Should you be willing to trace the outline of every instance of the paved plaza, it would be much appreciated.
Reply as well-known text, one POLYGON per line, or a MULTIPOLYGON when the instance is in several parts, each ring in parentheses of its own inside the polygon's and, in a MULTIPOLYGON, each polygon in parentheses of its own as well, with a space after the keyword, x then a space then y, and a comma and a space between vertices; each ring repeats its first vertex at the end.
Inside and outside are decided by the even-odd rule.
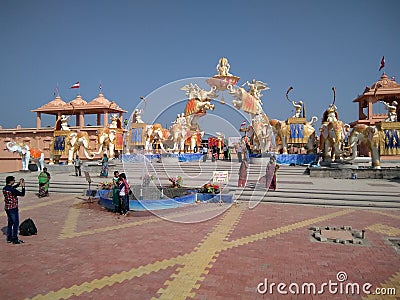
MULTIPOLYGON (((155 213, 147 212, 132 212, 126 218, 105 210, 96 203, 86 203, 83 197, 75 194, 51 192, 49 197, 40 199, 34 194, 37 190, 29 189, 27 195, 20 198, 20 219, 33 218, 38 228, 38 236, 22 237, 25 243, 20 245, 7 244, 4 239, 0 246, 0 299, 298 299, 400 299, 400 209, 390 209, 319 205, 285 204, 262 202, 251 210, 243 195, 235 205, 199 204, 155 213), (349 226, 357 231, 365 230, 364 244, 319 242, 311 236, 312 228, 349 226), (393 293, 395 288, 397 295, 372 296, 374 292, 393 293)), ((400 202, 399 181, 377 180, 372 182, 359 180, 335 181, 334 187, 343 185, 345 192, 340 194, 328 193, 324 201, 346 194, 359 201, 359 195, 375 195, 370 198, 379 201, 379 194, 394 202, 400 202)), ((290 199, 290 193, 297 189, 303 199, 311 198, 326 188, 325 179, 290 174, 292 168, 282 168, 278 190, 263 197, 279 201, 279 197, 290 199), (309 189, 310 193, 300 193, 309 189), (290 184, 297 181, 302 184, 290 184)), ((52 180, 85 183, 84 178, 54 173, 52 180)), ((5 211, 1 211, 0 220, 3 233, 7 222, 5 211)), ((251 186, 244 191, 251 191, 251 186)))

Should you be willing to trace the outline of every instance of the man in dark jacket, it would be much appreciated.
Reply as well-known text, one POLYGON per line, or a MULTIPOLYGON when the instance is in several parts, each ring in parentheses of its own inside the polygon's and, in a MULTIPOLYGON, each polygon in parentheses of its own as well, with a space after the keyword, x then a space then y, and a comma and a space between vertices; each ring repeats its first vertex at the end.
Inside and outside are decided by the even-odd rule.
POLYGON ((25 196, 25 184, 24 179, 20 179, 19 183, 15 184, 15 176, 6 176, 6 185, 3 189, 3 192, 5 204, 5 210, 8 218, 7 235, 7 243, 20 244, 24 242, 18 239, 19 220, 18 201, 18 196, 25 196), (21 191, 17 190, 19 186, 23 187, 21 191))

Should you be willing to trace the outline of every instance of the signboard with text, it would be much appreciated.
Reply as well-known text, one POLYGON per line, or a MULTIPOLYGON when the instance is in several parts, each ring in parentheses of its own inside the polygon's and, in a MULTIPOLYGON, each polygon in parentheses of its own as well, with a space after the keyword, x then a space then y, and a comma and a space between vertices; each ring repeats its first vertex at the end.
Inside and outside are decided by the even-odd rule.
POLYGON ((228 183, 228 171, 214 171, 213 174, 213 183, 226 184, 228 183))

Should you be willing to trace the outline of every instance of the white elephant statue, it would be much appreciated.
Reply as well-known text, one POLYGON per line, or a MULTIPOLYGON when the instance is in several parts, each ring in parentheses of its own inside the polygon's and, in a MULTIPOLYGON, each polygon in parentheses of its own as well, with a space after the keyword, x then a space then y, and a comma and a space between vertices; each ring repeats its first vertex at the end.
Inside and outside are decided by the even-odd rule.
POLYGON ((21 155, 22 163, 22 170, 24 171, 28 171, 29 169, 28 167, 31 160, 35 161, 38 167, 38 170, 41 171, 44 167, 44 153, 38 149, 34 149, 25 144, 21 144, 14 142, 7 142, 6 144, 7 150, 11 152, 20 154, 21 155))
POLYGON ((208 91, 201 89, 197 84, 193 84, 191 83, 189 84, 184 86, 180 89, 186 91, 186 95, 190 101, 190 99, 196 99, 200 101, 201 102, 208 102, 208 105, 210 105, 209 100, 215 99, 217 96, 217 91, 216 93, 217 88, 215 86, 211 87, 210 91, 208 91))
POLYGON ((261 92, 263 90, 269 89, 264 82, 253 80, 250 82, 246 82, 249 88, 247 91, 242 87, 236 88, 230 84, 227 87, 234 100, 232 102, 237 109, 242 110, 250 114, 252 122, 250 127, 251 141, 253 145, 253 149, 262 153, 269 152, 274 144, 274 132, 268 117, 262 109, 261 92))
POLYGON ((175 153, 179 152, 183 152, 184 150, 185 141, 188 133, 188 129, 186 125, 179 124, 175 123, 170 127, 171 137, 173 141, 173 149, 172 149, 175 153))
POLYGON ((117 129, 108 128, 104 128, 98 135, 98 141, 99 147, 98 151, 94 152, 90 152, 92 156, 98 155, 102 153, 106 153, 110 159, 114 158, 115 154, 115 145, 117 133, 117 129))
POLYGON ((303 124, 291 124, 297 128, 297 129, 301 130, 301 135, 291 134, 291 128, 290 124, 286 121, 282 121, 274 119, 269 122, 273 126, 276 137, 276 144, 281 145, 283 154, 288 154, 288 145, 290 142, 291 135, 294 139, 298 138, 304 141, 304 143, 291 143, 294 144, 306 144, 306 146, 308 153, 314 153, 314 145, 316 141, 315 130, 313 124, 319 119, 315 116, 313 116, 310 121, 303 124))
POLYGON ((164 147, 164 142, 170 137, 170 133, 168 129, 162 128, 163 127, 159 124, 154 124, 153 127, 152 139, 152 143, 155 143, 157 146, 158 144, 160 148, 163 152, 167 152, 166 151, 164 147))
POLYGON ((380 155, 379 150, 380 142, 382 138, 382 134, 381 133, 376 126, 370 126, 363 124, 357 124, 353 129, 350 135, 348 140, 349 148, 351 151, 351 156, 344 160, 350 161, 354 161, 358 154, 357 146, 362 143, 366 144, 371 154, 372 167, 376 169, 380 169, 380 155))
MULTIPOLYGON (((82 145, 84 148, 84 154, 86 158, 91 160, 95 157, 89 153, 90 148, 89 141, 89 137, 87 132, 79 131, 81 132, 70 131, 66 131, 65 139, 64 141, 65 145, 64 146, 68 156, 68 165, 73 165, 73 160, 76 154, 79 150, 82 145)), ((50 146, 50 165, 54 164, 55 157, 61 154, 55 154, 54 148, 55 139, 61 136, 55 136, 50 146)))
POLYGON ((253 145, 253 150, 258 151, 261 153, 265 153, 270 151, 272 145, 274 145, 273 141, 274 139, 274 134, 273 129, 268 120, 264 114, 258 114, 253 116, 249 133, 251 137, 250 139, 253 145))
POLYGON ((328 162, 335 161, 339 161, 343 160, 343 153, 344 141, 346 134, 346 132, 350 125, 345 125, 342 121, 338 120, 339 121, 333 121, 328 123, 324 121, 320 129, 320 148, 323 154, 323 160, 328 162))
POLYGON ((164 152, 166 152, 163 142, 168 139, 170 136, 170 132, 166 129, 162 128, 161 124, 154 124, 152 125, 147 125, 145 131, 146 140, 145 141, 145 152, 148 153, 152 153, 153 151, 153 144, 159 145, 160 149, 164 152))
POLYGON ((153 129, 153 125, 147 125, 145 129, 145 143, 144 150, 146 154, 152 153, 152 141, 153 129))

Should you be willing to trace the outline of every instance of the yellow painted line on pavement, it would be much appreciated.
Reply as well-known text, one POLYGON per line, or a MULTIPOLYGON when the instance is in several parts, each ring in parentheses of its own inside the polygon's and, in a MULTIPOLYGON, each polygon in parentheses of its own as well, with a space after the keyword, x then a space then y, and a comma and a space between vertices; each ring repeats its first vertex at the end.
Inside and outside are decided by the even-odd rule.
POLYGON ((345 215, 354 211, 349 209, 336 212, 326 215, 299 222, 267 231, 230 241, 225 240, 227 234, 231 232, 234 226, 238 223, 237 221, 243 210, 231 208, 229 212, 219 224, 215 228, 205 241, 201 243, 189 257, 189 262, 183 263, 183 267, 179 269, 179 273, 172 276, 174 278, 170 281, 166 281, 167 288, 162 288, 157 292, 162 295, 158 299, 185 299, 189 297, 194 297, 195 293, 190 291, 200 288, 200 283, 204 280, 205 276, 208 272, 205 268, 212 268, 212 266, 221 251, 240 246, 294 230, 300 228, 319 222, 345 215))
POLYGON ((389 300, 393 299, 394 300, 399 299, 400 295, 400 272, 396 272, 395 274, 391 276, 388 280, 381 284, 377 287, 372 288, 370 291, 374 293, 362 298, 362 299, 367 300, 389 300), (379 291, 379 295, 377 294, 379 291))
POLYGON ((224 250, 254 242, 280 234, 284 233, 314 224, 320 222, 330 219, 345 215, 353 212, 354 210, 350 209, 346 209, 322 216, 306 220, 288 225, 274 229, 262 232, 244 237, 231 241, 225 242, 225 246, 224 250))
POLYGON ((77 204, 82 201, 74 201, 72 206, 68 211, 68 213, 66 219, 65 224, 61 232, 60 236, 67 236, 74 233, 76 231, 76 227, 79 215, 79 209, 74 205, 77 204))
POLYGON ((240 208, 231 208, 214 228, 212 231, 205 239, 187 258, 182 267, 178 268, 179 273, 171 276, 173 279, 165 282, 166 288, 159 289, 157 293, 161 294, 159 299, 185 299, 189 297, 194 297, 196 293, 190 292, 193 288, 197 289, 201 286, 198 282, 204 281, 204 276, 207 272, 206 269, 211 268, 223 246, 223 242, 237 222, 244 210, 240 208))
MULTIPOLYGON (((40 199, 41 202, 36 204, 27 206, 22 206, 24 207, 19 206, 19 211, 22 212, 23 212, 36 209, 59 203, 67 200, 71 200, 72 196, 68 196, 60 199, 55 200, 43 201, 40 199)), ((1 216, 6 216, 6 214, 4 210, 0 215, 1 216)), ((23 201, 23 197, 22 196, 19 200, 19 202, 23 201)))
POLYGON ((168 216, 173 219, 186 216, 190 216, 195 214, 199 214, 212 211, 216 211, 214 206, 209 207, 205 206, 203 208, 196 210, 191 210, 187 212, 176 213, 169 215, 164 215, 161 217, 156 217, 143 220, 120 224, 118 225, 102 227, 89 230, 81 231, 77 232, 75 229, 78 221, 79 215, 79 210, 74 207, 71 207, 68 213, 68 217, 71 215, 70 220, 67 216, 64 227, 58 238, 61 239, 73 238, 95 234, 102 233, 115 230, 118 230, 131 227, 136 226, 168 220, 168 216))
POLYGON ((400 216, 399 215, 395 215, 380 211, 376 211, 370 210, 369 212, 377 214, 379 214, 393 218, 398 219, 400 219, 400 216))
POLYGON ((45 299, 49 300, 60 299, 67 299, 73 296, 79 296, 84 293, 88 293, 96 289, 101 289, 107 286, 111 286, 117 283, 122 283, 123 281, 130 280, 136 277, 140 277, 144 275, 150 274, 152 272, 157 272, 179 264, 180 262, 185 260, 185 257, 190 254, 185 254, 170 259, 166 259, 161 261, 157 261, 153 263, 126 271, 114 274, 110 276, 105 276, 100 279, 95 279, 89 282, 85 282, 79 285, 74 285, 69 288, 63 288, 57 291, 52 291, 47 294, 43 295, 40 294, 30 299, 40 300, 45 299))
POLYGON ((389 236, 400 236, 400 229, 398 228, 382 224, 373 224, 375 225, 368 226, 366 229, 389 236))

